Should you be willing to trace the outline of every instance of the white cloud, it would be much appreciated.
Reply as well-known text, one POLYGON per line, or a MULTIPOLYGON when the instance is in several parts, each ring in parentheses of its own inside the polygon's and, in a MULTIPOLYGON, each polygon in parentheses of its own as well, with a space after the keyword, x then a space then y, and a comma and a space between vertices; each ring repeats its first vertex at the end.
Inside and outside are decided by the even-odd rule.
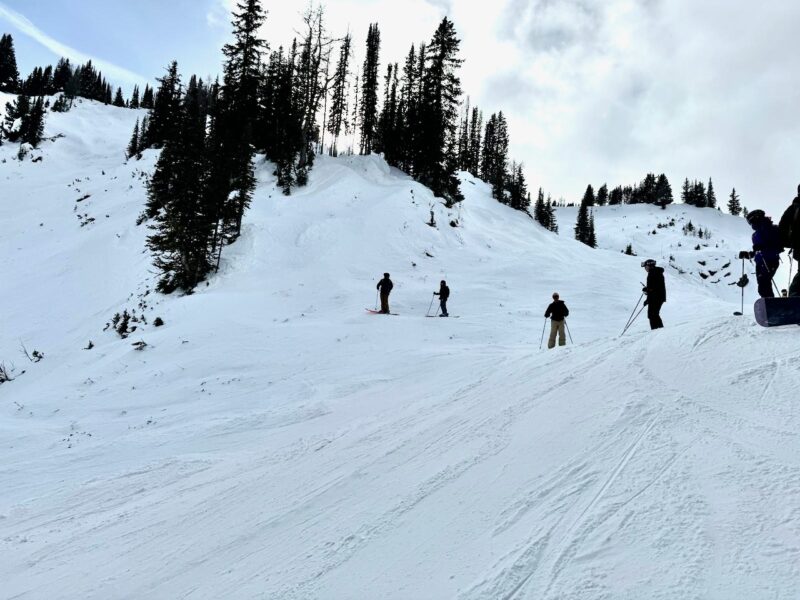
POLYGON ((0 3, 0 17, 6 20, 18 30, 36 41, 60 57, 66 57, 76 63, 84 63, 91 60, 97 69, 103 72, 106 77, 117 82, 134 83, 141 83, 150 79, 102 59, 94 57, 70 47, 56 40, 41 30, 23 15, 0 3))

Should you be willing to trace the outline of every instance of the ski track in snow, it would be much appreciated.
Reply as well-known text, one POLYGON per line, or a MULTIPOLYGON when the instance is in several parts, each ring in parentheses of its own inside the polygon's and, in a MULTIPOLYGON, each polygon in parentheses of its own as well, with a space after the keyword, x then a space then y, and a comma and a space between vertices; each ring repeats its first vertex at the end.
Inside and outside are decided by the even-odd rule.
POLYGON ((730 317, 740 300, 739 288, 726 285, 724 264, 747 244, 749 231, 741 219, 693 208, 608 207, 595 212, 601 250, 590 250, 569 239, 575 209, 559 209, 560 238, 491 199, 486 185, 464 174, 465 205, 453 211, 377 157, 319 158, 308 186, 287 199, 275 188, 269 165, 258 162, 259 188, 240 241, 225 251, 220 273, 189 297, 148 295, 147 319, 163 316, 165 327, 144 326, 126 341, 101 329, 114 313, 133 306, 153 283, 143 227, 133 225, 146 197, 141 173, 152 169, 157 155, 122 164, 121 154, 138 113, 82 102, 68 114, 48 116, 48 133, 66 136, 41 147, 42 163, 17 162, 10 144, 0 148, 2 254, 9 258, 0 303, 0 361, 15 361, 18 379, 0 387, 0 434, 5 458, 0 468, 0 596, 17 599, 192 598, 552 600, 794 599, 800 580, 800 414, 798 406, 800 340, 794 328, 761 330, 746 317, 730 317), (644 276, 638 264, 646 254, 668 265, 667 329, 649 333, 644 316, 619 338, 644 276), (556 288, 569 304, 576 346, 538 352, 544 308, 556 288), (395 282, 392 320, 363 314, 374 300, 376 278, 388 269, 395 282), (456 320, 423 318, 441 278, 449 280, 456 320), (689 220, 714 234, 701 250, 679 230, 689 220), (20 340, 46 354, 39 364, 19 361, 20 340), (150 344, 143 353, 129 346, 140 338, 150 344), (619 253, 630 240, 639 257, 619 253), (431 204, 439 228, 427 226, 431 204))

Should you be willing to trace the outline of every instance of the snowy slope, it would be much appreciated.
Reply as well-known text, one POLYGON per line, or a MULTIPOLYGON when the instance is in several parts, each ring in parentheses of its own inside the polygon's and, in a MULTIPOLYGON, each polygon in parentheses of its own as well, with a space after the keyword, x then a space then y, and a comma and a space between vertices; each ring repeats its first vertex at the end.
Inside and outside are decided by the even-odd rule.
MULTIPOLYGON (((667 329, 650 334, 643 317, 625 338, 617 338, 640 292, 641 257, 623 257, 597 222, 603 251, 543 231, 526 216, 494 202, 484 184, 465 176, 463 207, 449 211, 423 188, 375 158, 320 159, 309 186, 288 199, 275 191, 269 166, 259 166, 260 186, 242 239, 225 254, 221 272, 191 297, 156 297, 145 244, 146 227, 134 225, 145 199, 142 174, 153 168, 154 152, 126 165, 121 154, 138 113, 85 102, 66 115, 49 115, 47 136, 65 136, 42 147, 43 162, 19 164, 10 146, 0 147, 0 254, 7 258, 0 304, 0 361, 16 364, 17 380, 0 386, 0 435, 4 459, 0 471, 0 579, 9 598, 793 598, 800 578, 800 419, 791 393, 800 382, 795 362, 800 343, 793 328, 766 331, 732 316, 739 290, 715 285, 689 272, 668 271, 667 329), (576 345, 552 352, 537 350, 545 308, 554 289, 568 302, 576 345), (115 312, 143 308, 149 323, 125 341, 103 327, 115 312), (368 315, 382 272, 392 272, 394 317, 368 315), (425 313, 442 277, 451 285, 451 319, 425 319, 425 313), (30 364, 20 353, 20 342, 45 353, 44 361, 30 364), (149 347, 138 353, 130 345, 141 338, 149 347), (427 226, 431 205, 439 227, 427 226)), ((748 233, 738 220, 715 214, 703 224, 725 239, 726 247, 691 251, 677 261, 745 247, 748 233)), ((637 208, 621 218, 645 231, 662 214, 637 208)), ((562 233, 572 225, 559 214, 562 233)))

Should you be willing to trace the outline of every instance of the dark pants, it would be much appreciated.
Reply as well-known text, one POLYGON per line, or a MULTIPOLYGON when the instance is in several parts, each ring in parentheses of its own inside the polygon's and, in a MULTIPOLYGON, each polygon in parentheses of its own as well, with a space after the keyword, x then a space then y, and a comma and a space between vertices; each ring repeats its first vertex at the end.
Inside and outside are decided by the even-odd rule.
POLYGON ((660 316, 660 312, 663 302, 656 302, 648 300, 648 318, 650 322, 651 329, 663 328, 664 326, 660 316))
POLYGON ((756 277, 758 285, 758 293, 763 298, 770 298, 775 297, 773 285, 773 278, 779 267, 779 259, 771 260, 764 260, 761 255, 757 255, 755 259, 756 263, 756 277))
POLYGON ((440 306, 441 316, 445 317, 449 316, 448 313, 446 303, 447 305, 447 300, 445 299, 440 299, 440 306))
POLYGON ((796 297, 800 296, 800 272, 798 272, 793 279, 791 283, 790 287, 787 294, 791 297, 796 297))
POLYGON ((380 295, 381 307, 381 313, 387 314, 390 312, 389 305, 389 294, 385 294, 381 293, 380 295))

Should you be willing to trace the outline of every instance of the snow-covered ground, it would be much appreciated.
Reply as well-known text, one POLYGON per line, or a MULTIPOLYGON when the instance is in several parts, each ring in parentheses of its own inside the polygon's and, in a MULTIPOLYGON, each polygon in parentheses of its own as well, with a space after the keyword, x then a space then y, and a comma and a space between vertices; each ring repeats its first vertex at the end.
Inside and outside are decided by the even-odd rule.
POLYGON ((134 226, 145 199, 143 175, 153 168, 155 153, 125 164, 122 153, 138 113, 84 102, 67 115, 48 115, 47 136, 64 135, 35 153, 43 161, 18 163, 14 146, 0 147, 0 253, 4 258, 0 312, 0 360, 15 367, 16 380, 0 385, 0 580, 5 598, 548 598, 795 599, 800 577, 800 414, 797 409, 799 337, 795 327, 766 330, 730 314, 738 308, 740 263, 721 269, 749 240, 744 220, 687 207, 601 209, 596 216, 601 250, 592 250, 569 239, 575 216, 559 210, 562 237, 543 231, 526 216, 493 202, 486 185, 465 175, 463 206, 449 211, 421 186, 376 158, 320 159, 308 187, 287 198, 276 192, 268 165, 259 166, 260 185, 241 240, 225 253, 221 272, 192 296, 157 297, 145 244, 146 226, 134 226), (643 316, 625 337, 619 337, 646 276, 639 264, 647 253, 676 265, 667 269, 666 329, 651 333, 643 316), (543 313, 554 290, 566 299, 575 346, 539 351, 543 313), (103 326, 125 308, 146 314, 148 323, 124 340, 103 326), (393 274, 392 317, 369 315, 382 272, 393 274), (424 318, 440 278, 451 286, 450 319, 424 318), (709 248, 695 249, 681 231, 681 216, 713 231, 709 248), (33 364, 21 354, 21 345, 46 357, 33 364), (666 215, 678 224, 646 235, 666 215), (619 253, 630 240, 637 257, 619 253), (130 345, 141 339, 149 345, 140 353, 130 345), (700 267, 721 272, 702 280, 700 267), (426 225, 432 205, 438 227, 426 225))

